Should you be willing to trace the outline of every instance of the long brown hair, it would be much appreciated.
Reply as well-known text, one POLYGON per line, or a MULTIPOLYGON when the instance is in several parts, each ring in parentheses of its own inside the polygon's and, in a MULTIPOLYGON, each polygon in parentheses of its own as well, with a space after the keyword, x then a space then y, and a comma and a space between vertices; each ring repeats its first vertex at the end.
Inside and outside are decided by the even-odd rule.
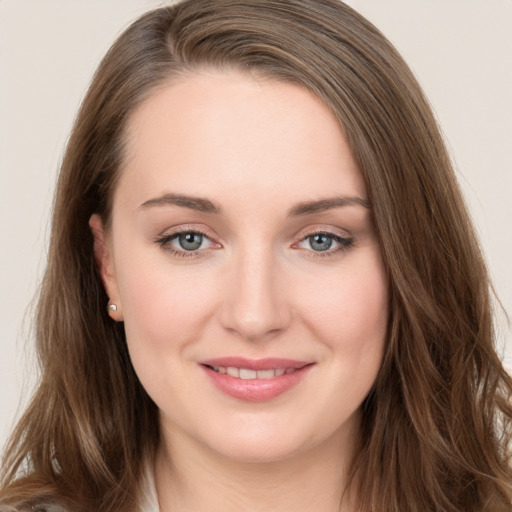
POLYGON ((48 265, 42 285, 36 322, 36 335, 41 377, 37 391, 12 436, 4 457, 0 489, 1 508, 59 504, 70 510, 104 512, 133 510, 144 460, 159 444, 158 409, 142 388, 131 365, 121 324, 110 321, 105 310, 107 299, 95 265, 88 219, 95 212, 109 222, 112 197, 124 151, 126 121, 137 105, 178 73, 204 67, 233 68, 299 84, 320 97, 339 119, 365 180, 390 282, 390 316, 387 349, 377 381, 362 405, 363 421, 351 473, 351 489, 363 511, 512 511, 511 439, 512 435, 512 383, 495 352, 489 278, 437 124, 416 80, 394 48, 374 26, 338 0, 187 0, 143 15, 122 34, 102 61, 80 110, 63 160, 55 202, 48 265))

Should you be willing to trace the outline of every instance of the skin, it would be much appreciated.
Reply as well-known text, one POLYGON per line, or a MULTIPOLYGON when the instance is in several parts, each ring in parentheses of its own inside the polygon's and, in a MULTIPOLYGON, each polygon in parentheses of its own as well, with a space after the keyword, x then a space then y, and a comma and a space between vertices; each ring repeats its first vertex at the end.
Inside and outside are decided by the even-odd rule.
POLYGON ((124 322, 129 351, 140 381, 159 408, 163 442, 155 464, 156 485, 162 512, 173 510, 329 511, 352 510, 347 502, 340 504, 347 465, 359 423, 359 408, 375 381, 383 356, 388 315, 388 292, 386 274, 371 216, 371 209, 357 203, 295 214, 299 204, 344 196, 367 202, 366 188, 340 126, 328 108, 312 94, 297 85, 257 79, 237 72, 203 71, 183 76, 156 91, 133 113, 128 125, 128 152, 114 196, 112 222, 107 232, 97 214, 91 218, 97 261, 109 297, 118 307, 111 318, 124 322), (237 355, 251 359, 280 357, 313 363, 307 375, 295 386, 272 400, 253 402, 236 399, 217 390, 198 363, 204 359, 237 355), (166 193, 206 198, 222 212, 212 213, 160 200, 166 193), (176 229, 205 233, 199 249, 187 252, 181 248, 176 229), (321 252, 311 236, 323 232, 333 245, 321 252))

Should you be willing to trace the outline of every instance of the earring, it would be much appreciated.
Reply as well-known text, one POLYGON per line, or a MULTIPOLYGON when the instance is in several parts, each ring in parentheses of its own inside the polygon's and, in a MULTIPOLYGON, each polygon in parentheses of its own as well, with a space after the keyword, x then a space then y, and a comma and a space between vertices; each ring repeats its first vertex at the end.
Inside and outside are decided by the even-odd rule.
POLYGON ((110 302, 107 306, 107 312, 109 313, 118 311, 117 310, 117 305, 112 303, 111 305, 110 302))

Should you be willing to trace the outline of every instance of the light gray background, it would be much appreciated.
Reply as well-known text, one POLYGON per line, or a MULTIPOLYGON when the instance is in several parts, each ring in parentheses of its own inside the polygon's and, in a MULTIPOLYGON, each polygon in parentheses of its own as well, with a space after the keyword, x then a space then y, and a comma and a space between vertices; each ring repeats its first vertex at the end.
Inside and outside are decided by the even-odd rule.
MULTIPOLYGON (((31 302, 44 267, 50 208, 57 169, 76 110, 97 64, 114 39, 129 22, 148 9, 166 3, 155 0, 0 0, 0 227, 1 231, 0 272, 0 321, 3 329, 0 341, 0 447, 4 442, 21 405, 25 403, 36 374, 30 339, 31 302)), ((508 313, 512 313, 512 150, 512 0, 353 0, 349 3, 376 24, 400 50, 420 80, 436 111, 458 169, 461 182, 474 218, 498 293, 508 313)), ((500 341, 507 366, 512 368, 512 332, 500 315, 500 341)))

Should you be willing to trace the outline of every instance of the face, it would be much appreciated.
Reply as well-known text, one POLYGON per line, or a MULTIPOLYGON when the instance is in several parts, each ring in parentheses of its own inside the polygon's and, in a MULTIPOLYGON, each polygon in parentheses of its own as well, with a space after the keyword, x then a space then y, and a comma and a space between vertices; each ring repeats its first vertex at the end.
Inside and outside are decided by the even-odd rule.
POLYGON ((205 72, 186 76, 156 91, 131 116, 128 132, 128 152, 114 196, 111 227, 105 232, 98 216, 90 218, 96 241, 96 254, 108 295, 119 309, 111 314, 114 320, 124 321, 129 352, 140 381, 159 408, 163 439, 170 445, 179 438, 236 460, 278 460, 348 438, 357 424, 359 407, 374 383, 383 355, 388 314, 387 281, 363 180, 336 119, 323 103, 301 87, 269 80, 256 80, 243 74, 205 72))

